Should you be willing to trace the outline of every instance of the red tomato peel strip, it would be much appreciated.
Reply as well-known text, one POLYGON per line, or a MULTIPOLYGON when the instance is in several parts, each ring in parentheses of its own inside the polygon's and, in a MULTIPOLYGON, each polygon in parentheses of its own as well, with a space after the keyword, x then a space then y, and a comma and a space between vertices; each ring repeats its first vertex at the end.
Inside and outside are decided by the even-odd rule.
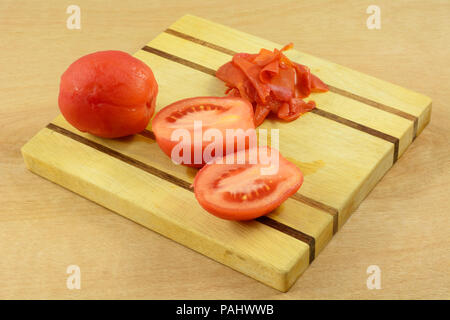
POLYGON ((255 111, 254 122, 257 127, 261 124, 271 111, 279 118, 286 121, 291 121, 316 107, 314 101, 307 102, 300 100, 307 97, 312 93, 328 92, 328 86, 317 77, 311 73, 308 67, 291 61, 282 53, 294 47, 291 42, 280 50, 276 49, 272 51, 262 48, 258 54, 239 53, 234 55, 231 61, 220 67, 216 72, 216 76, 227 84, 227 89, 226 93, 231 96, 243 98, 251 103, 255 111))

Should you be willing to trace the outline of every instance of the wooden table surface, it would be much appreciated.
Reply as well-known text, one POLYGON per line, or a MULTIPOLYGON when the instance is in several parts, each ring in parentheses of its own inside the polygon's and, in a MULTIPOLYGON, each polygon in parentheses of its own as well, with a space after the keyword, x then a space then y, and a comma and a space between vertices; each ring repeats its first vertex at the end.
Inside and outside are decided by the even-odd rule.
POLYGON ((450 123, 449 119, 450 47, 450 1, 264 1, 180 1, 6 1, 0 4, 0 256, 0 298, 58 298, 257 299, 315 299, 450 298, 450 123), (116 49, 133 53, 185 13, 191 13, 279 43, 294 41, 296 48, 428 95, 434 100, 431 123, 385 176, 339 232, 288 293, 281 293, 119 216, 26 170, 19 148, 58 114, 57 101, 59 77, 71 62, 82 55, 99 50, 116 49), (66 29, 66 7, 76 3, 81 9, 81 30, 66 29), (377 4, 381 10, 381 30, 369 30, 366 26, 367 6, 377 4), (381 268, 381 290, 369 290, 366 285, 367 267, 375 264, 381 268), (81 290, 68 290, 66 267, 75 264, 81 268, 81 290))

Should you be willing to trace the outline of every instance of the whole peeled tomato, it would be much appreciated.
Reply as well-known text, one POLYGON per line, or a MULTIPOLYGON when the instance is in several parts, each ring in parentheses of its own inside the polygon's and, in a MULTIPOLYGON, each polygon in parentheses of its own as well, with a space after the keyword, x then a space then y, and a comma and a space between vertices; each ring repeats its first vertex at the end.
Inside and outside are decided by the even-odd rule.
POLYGON ((137 133, 145 129, 154 112, 158 87, 151 69, 144 63, 125 52, 117 51, 100 51, 82 57, 71 64, 61 77, 59 97, 59 106, 63 115, 68 122, 81 131, 90 133, 97 136, 108 138, 117 138, 137 133))

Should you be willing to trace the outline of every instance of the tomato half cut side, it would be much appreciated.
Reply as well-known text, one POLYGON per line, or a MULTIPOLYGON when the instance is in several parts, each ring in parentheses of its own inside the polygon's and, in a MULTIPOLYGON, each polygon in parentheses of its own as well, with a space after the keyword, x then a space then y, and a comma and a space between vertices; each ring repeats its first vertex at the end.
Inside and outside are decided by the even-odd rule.
POLYGON ((243 149, 248 148, 250 144, 250 132, 256 137, 255 127, 253 120, 253 107, 249 102, 241 98, 233 97, 196 97, 178 101, 162 109, 157 113, 152 122, 152 128, 159 146, 174 162, 196 167, 200 167, 213 158, 243 149), (227 129, 236 130, 233 139, 227 139, 227 129), (203 157, 206 148, 211 157, 207 158, 203 157), (176 137, 184 132, 188 137, 176 137), (194 128, 195 123, 201 125, 201 132, 198 127, 194 128), (174 155, 181 160, 175 162, 174 155), (221 153, 216 153, 215 145, 221 153), (208 135, 208 130, 215 134, 208 135), (238 141, 244 141, 243 145, 238 141))
POLYGON ((299 168, 281 156, 277 150, 267 147, 259 147, 226 155, 223 159, 217 159, 212 163, 205 165, 197 174, 194 181, 194 192, 199 203, 205 210, 218 217, 230 220, 250 220, 266 214, 272 211, 299 189, 303 182, 303 176, 299 168), (278 169, 274 161, 268 162, 260 154, 266 154, 268 158, 278 157, 278 169), (256 162, 248 155, 252 152, 257 152, 258 156, 256 162), (245 162, 236 160, 244 158, 245 152, 245 162))

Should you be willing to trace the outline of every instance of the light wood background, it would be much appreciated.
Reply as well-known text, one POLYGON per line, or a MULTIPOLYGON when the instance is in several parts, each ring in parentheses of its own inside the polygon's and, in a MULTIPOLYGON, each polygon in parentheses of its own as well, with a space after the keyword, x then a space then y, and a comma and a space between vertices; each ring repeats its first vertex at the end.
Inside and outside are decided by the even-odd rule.
POLYGON ((450 108, 450 44, 450 1, 263 1, 175 1, 3 1, 0 6, 0 298, 63 298, 254 299, 351 298, 355 299, 410 298, 450 298, 450 108), (288 293, 281 293, 150 231, 27 171, 20 153, 20 147, 58 114, 57 101, 59 76, 72 61, 84 54, 105 49, 117 49, 133 53, 185 13, 191 13, 279 43, 293 41, 298 49, 426 94, 434 100, 431 123, 409 148, 288 293), (68 290, 66 286, 66 267, 72 263, 81 267, 81 290, 68 290), (382 290, 368 290, 366 286, 368 265, 379 265, 382 273, 382 290), (368 30, 366 9, 372 3, 381 7, 382 30, 368 30), (81 30, 68 30, 66 9, 71 3, 81 6, 81 30))

